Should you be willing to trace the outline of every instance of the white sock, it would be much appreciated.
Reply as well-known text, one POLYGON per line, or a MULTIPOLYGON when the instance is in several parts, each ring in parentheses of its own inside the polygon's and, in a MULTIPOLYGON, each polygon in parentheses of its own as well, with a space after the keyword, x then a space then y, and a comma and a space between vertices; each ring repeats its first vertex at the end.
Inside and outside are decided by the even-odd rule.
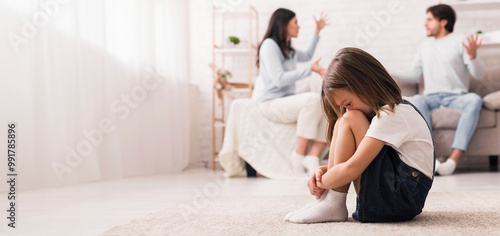
POLYGON ((314 156, 305 156, 305 157, 302 161, 302 166, 305 167, 309 175, 312 175, 314 172, 319 166, 319 158, 314 156))
POLYGON ((303 174, 305 173, 304 168, 302 165, 302 162, 305 157, 306 156, 301 155, 296 153, 296 151, 293 151, 290 158, 293 172, 297 174, 303 174))
POLYGON ((441 164, 436 158, 435 163, 435 168, 434 172, 435 174, 438 170, 441 164))
POLYGON ((448 159, 443 163, 441 163, 438 171, 436 172, 439 173, 441 175, 451 175, 454 171, 456 167, 456 162, 450 159, 448 159))
POLYGON ((323 201, 323 200, 326 196, 328 192, 328 190, 324 190, 322 194, 319 199, 318 199, 312 203, 296 211, 288 213, 285 217, 284 220, 287 221, 294 215, 298 213, 308 209, 314 205, 319 203, 319 202, 323 201))
POLYGON ((302 211, 292 215, 289 219, 289 222, 296 223, 310 223, 331 222, 335 222, 346 221, 348 217, 348 213, 346 205, 346 199, 347 193, 337 192, 333 190, 327 190, 328 192, 325 198, 321 201, 302 211))

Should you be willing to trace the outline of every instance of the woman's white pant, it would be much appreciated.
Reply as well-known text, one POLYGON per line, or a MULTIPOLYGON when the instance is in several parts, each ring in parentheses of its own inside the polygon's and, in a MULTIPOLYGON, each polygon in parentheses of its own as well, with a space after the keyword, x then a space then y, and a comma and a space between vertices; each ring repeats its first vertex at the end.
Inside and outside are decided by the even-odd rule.
POLYGON ((258 105, 261 112, 268 120, 279 123, 292 123, 297 122, 297 127, 296 136, 314 140, 321 142, 326 142, 325 135, 326 126, 327 122, 322 112, 321 103, 321 97, 319 93, 307 92, 270 100, 262 102, 258 105))

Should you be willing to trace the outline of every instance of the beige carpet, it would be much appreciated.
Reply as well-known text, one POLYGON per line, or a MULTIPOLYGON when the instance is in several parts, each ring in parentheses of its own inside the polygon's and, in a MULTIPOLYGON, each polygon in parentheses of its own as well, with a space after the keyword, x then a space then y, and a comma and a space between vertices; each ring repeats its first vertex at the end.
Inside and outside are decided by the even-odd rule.
POLYGON ((443 193, 430 193, 424 211, 412 221, 400 223, 363 224, 353 220, 351 215, 355 208, 355 194, 349 194, 347 202, 350 216, 348 222, 334 223, 326 223, 302 225, 289 223, 281 220, 287 213, 303 206, 314 200, 309 196, 290 196, 226 197, 197 199, 185 203, 173 208, 154 213, 143 219, 133 220, 127 224, 114 227, 102 235, 267 235, 317 235, 321 234, 346 235, 486 235, 500 235, 500 191, 490 192, 465 192, 443 193))

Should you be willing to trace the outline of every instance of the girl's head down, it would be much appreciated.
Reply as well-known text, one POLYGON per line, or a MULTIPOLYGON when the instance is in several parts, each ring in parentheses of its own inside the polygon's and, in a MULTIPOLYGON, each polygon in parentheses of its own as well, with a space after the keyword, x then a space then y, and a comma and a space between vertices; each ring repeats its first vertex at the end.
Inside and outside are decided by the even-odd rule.
POLYGON ((402 100, 400 89, 387 71, 378 60, 368 53, 360 49, 348 47, 339 50, 327 69, 323 80, 322 91, 322 106, 328 122, 326 133, 327 139, 327 143, 330 143, 333 133, 333 129, 336 121, 340 117, 348 110, 357 110, 361 111, 368 117, 378 116, 380 111, 384 105, 388 105, 391 112, 397 104, 402 100))

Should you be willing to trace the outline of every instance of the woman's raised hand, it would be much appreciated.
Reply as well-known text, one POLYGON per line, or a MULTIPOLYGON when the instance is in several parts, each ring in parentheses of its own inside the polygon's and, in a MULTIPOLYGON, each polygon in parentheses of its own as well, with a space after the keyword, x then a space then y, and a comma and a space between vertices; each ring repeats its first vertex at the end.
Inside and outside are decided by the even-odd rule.
POLYGON ((319 59, 312 63, 311 66, 312 71, 313 71, 319 74, 323 77, 326 71, 326 69, 320 65, 319 66, 319 62, 321 58, 319 58, 319 59))
POLYGON ((315 16, 313 16, 313 17, 316 23, 316 28, 315 33, 317 34, 327 25, 329 25, 328 20, 328 16, 322 12, 321 12, 319 20, 318 18, 317 20, 315 16))

